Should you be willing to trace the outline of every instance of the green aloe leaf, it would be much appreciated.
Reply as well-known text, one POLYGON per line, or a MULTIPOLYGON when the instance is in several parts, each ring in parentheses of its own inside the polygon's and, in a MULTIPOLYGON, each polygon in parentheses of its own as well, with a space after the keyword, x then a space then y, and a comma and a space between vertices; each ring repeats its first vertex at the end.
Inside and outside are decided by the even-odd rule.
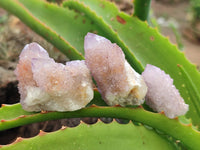
POLYGON ((0 0, 0 7, 2 7, 14 14, 18 17, 32 29, 39 34, 49 41, 65 54, 71 59, 84 59, 83 52, 83 38, 88 32, 97 31, 101 34, 101 31, 97 29, 96 25, 89 19, 77 12, 62 8, 57 6, 56 4, 48 3, 43 0, 0 0))
POLYGON ((50 133, 42 132, 42 131, 35 137, 27 139, 18 138, 16 142, 8 146, 4 146, 0 149, 5 150, 13 150, 32 149, 36 150, 38 149, 47 150, 54 149, 52 150, 59 149, 63 149, 63 148, 72 150, 74 149, 87 150, 85 149, 95 150, 110 149, 125 150, 123 149, 130 150, 134 149, 141 150, 156 150, 154 149, 171 150, 176 149, 176 147, 166 139, 161 137, 155 132, 152 130, 148 129, 143 126, 134 126, 131 122, 125 125, 119 124, 115 121, 109 124, 105 124, 99 121, 95 124, 89 126, 85 123, 81 123, 78 127, 72 128, 64 127, 58 131, 50 133))
MULTIPOLYGON (((66 3, 66 5, 85 12, 89 18, 86 17, 72 11, 38 0, 0 0, 0 6, 8 10, 16 15, 38 33, 50 41, 66 54, 72 59, 81 59, 84 57, 79 53, 83 53, 83 36, 89 31, 97 31, 100 35, 104 35, 114 42, 118 43, 123 49, 128 60, 135 69, 140 72, 142 71, 144 66, 148 63, 155 65, 169 73, 173 79, 174 78, 176 87, 179 89, 186 102, 190 104, 190 110, 187 116, 191 117, 196 124, 200 123, 199 114, 199 99, 200 79, 199 74, 194 65, 190 64, 183 54, 165 38, 160 35, 157 30, 150 27, 145 23, 118 11, 116 7, 108 2, 104 1, 88 0, 83 3, 76 1, 70 1, 66 3), (80 16, 80 20, 76 21, 76 15, 80 16), (90 20, 88 24, 84 25, 88 20, 90 20), (80 26, 82 22, 84 27, 80 26), (136 60, 140 60, 141 64, 136 60)), ((1 119, 1 129, 4 130, 4 129, 33 122, 43 121, 46 119, 58 119, 63 117, 56 115, 48 116, 36 113, 38 114, 32 114, 27 117, 18 115, 19 118, 14 120, 6 121, 6 117, 1 119)), ((118 113, 110 116, 127 119, 134 119, 130 117, 122 117, 118 113)), ((92 116, 93 113, 86 113, 85 116, 92 116)), ((100 116, 104 117, 107 115, 102 112, 100 116)), ((76 114, 75 117, 80 117, 80 114, 76 114)), ((151 116, 146 116, 146 121, 151 116)), ((15 107, 17 112, 20 108, 15 107)), ((146 122, 143 120, 139 120, 137 121, 146 122)), ((162 127, 163 123, 158 125, 162 127)), ((123 108, 125 112, 127 108, 123 108)), ((67 114, 71 114, 68 111, 67 114)))
POLYGON ((83 53, 83 39, 85 34, 89 31, 94 30, 99 32, 99 34, 104 34, 112 41, 118 43, 123 49, 129 62, 135 68, 140 72, 143 70, 141 66, 133 56, 135 56, 142 64, 144 66, 148 63, 158 66, 171 76, 174 79, 176 87, 180 90, 181 94, 185 100, 190 106, 190 110, 187 116, 192 118, 195 124, 199 125, 200 121, 200 102, 199 98, 200 84, 200 76, 194 65, 191 64, 185 57, 183 53, 179 52, 177 48, 173 45, 165 38, 159 34, 157 30, 150 27, 145 23, 138 20, 137 18, 131 17, 119 11, 114 5, 104 1, 88 0, 81 3, 78 1, 70 1, 65 3, 65 5, 76 8, 79 10, 84 11, 90 19, 81 16, 81 15, 67 9, 61 8, 55 5, 46 3, 42 1, 34 0, 27 1, 25 0, 1 0, 0 5, 15 14, 37 32, 45 37, 71 58, 74 59, 82 59, 83 57, 79 55, 78 50, 83 53), (182 65, 185 71, 182 73, 177 65, 182 65), (184 74, 187 74, 190 80, 186 79, 184 74), (84 19, 88 24, 82 24, 84 19), (79 20, 75 20, 77 15, 78 15, 79 20), (49 36, 46 36, 48 33, 53 35, 49 36), (69 51, 69 47, 74 48, 69 51), (89 24, 92 23, 96 22, 96 24, 89 24), (99 28, 103 30, 102 32, 99 28), (58 39, 65 39, 61 40, 58 39))
MULTIPOLYGON (((145 23, 134 17, 129 16, 121 12, 112 4, 103 0, 99 1, 95 0, 73 1, 66 2, 65 5, 78 11, 71 10, 60 7, 54 4, 50 4, 44 1, 38 0, 0 0, 0 7, 4 8, 17 16, 35 31, 48 40, 64 53, 71 59, 84 59, 83 54, 83 39, 87 32, 92 31, 104 36, 121 46, 129 62, 137 71, 141 73, 146 64, 149 63, 157 66, 166 71, 174 79, 176 87, 179 89, 186 102, 190 105, 190 110, 187 115, 192 118, 194 123, 200 125, 200 93, 200 76, 194 65, 189 62, 182 53, 178 51, 177 47, 173 45, 165 38, 159 34, 157 30, 150 27, 145 23), (86 16, 79 12, 79 11, 85 12, 86 16)), ((29 113, 22 110, 21 105, 17 104, 12 106, 5 106, 0 109, 0 130, 3 130, 18 126, 41 121, 75 117, 109 117, 133 120, 146 124, 167 134, 179 140, 189 148, 192 149, 198 149, 200 145, 199 144, 200 134, 190 126, 182 124, 176 119, 168 119, 162 114, 158 114, 146 111, 138 108, 136 109, 116 107, 91 107, 73 112, 63 112, 65 113, 55 112, 29 113)), ((104 105, 102 102, 100 105, 104 105)))
POLYGON ((171 76, 174 80, 174 84, 179 90, 186 103, 190 104, 189 105, 189 112, 187 113, 187 117, 192 118, 193 123, 200 126, 200 75, 196 68, 196 66, 192 64, 187 60, 182 52, 180 52, 176 46, 171 44, 168 39, 164 37, 156 30, 147 25, 147 23, 140 21, 136 18, 130 16, 118 10, 115 5, 107 1, 103 0, 70 0, 65 2, 64 1, 64 6, 83 11, 88 17, 98 23, 99 27, 100 28, 105 31, 111 41, 118 43, 118 45, 122 47, 127 57, 129 62, 133 67, 137 65, 140 69, 139 64, 132 64, 133 62, 128 58, 134 55, 138 61, 139 59, 144 68, 148 64, 152 64, 159 67, 171 76), (183 70, 180 70, 180 66, 182 66, 183 70), (114 31, 117 36, 114 36, 114 31), (131 55, 129 55, 130 51, 131 50, 131 55), (123 42, 121 45, 121 40, 123 42))
POLYGON ((91 19, 88 21, 89 19, 67 9, 61 8, 55 5, 36 0, 0 0, 0 6, 10 11, 16 15, 38 33, 49 40, 72 59, 82 59, 83 57, 79 55, 78 50, 83 53, 83 39, 85 34, 89 31, 97 31, 101 34, 105 34, 111 41, 118 43, 123 49, 129 62, 135 68, 140 72, 143 70, 141 66, 133 56, 135 55, 144 67, 148 63, 158 66, 171 76, 174 79, 176 87, 180 90, 181 94, 185 100, 190 106, 190 110, 187 116, 192 118, 195 124, 199 125, 200 121, 200 93, 199 95, 200 87, 200 76, 194 65, 191 64, 185 57, 183 53, 179 52, 177 48, 173 45, 165 38, 160 35, 157 30, 150 27, 145 23, 118 11, 116 7, 108 2, 104 1, 89 0, 82 3, 78 1, 69 1, 64 4, 71 7, 77 7, 77 9, 85 12, 91 19), (178 64, 182 65, 184 69, 184 73, 179 70, 178 64), (75 20, 78 15, 79 20, 75 20), (82 24, 84 19, 86 24, 82 24), (184 78, 187 73, 188 78, 184 78), (89 24, 95 22, 98 24, 89 24), (46 36, 47 34, 52 36, 46 36), (72 48, 69 52, 70 47, 72 48), (103 30, 102 32, 99 28, 103 30))
POLYGON ((193 128, 191 124, 183 124, 187 122, 182 118, 179 122, 178 118, 172 119, 167 118, 164 114, 160 113, 155 113, 147 111, 140 107, 136 108, 111 107, 106 107, 94 106, 71 112, 50 112, 32 113, 28 113, 23 111, 20 104, 16 104, 14 105, 7 105, 3 106, 0 110, 0 114, 2 114, 0 118, 0 130, 3 130, 23 125, 43 121, 60 119, 65 118, 70 118, 93 117, 105 117, 118 118, 136 121, 149 126, 164 133, 165 134, 170 136, 179 141, 187 147, 194 150, 199 149, 200 145, 199 138, 200 140, 200 133, 193 128), (9 114, 5 113, 9 111, 9 114))

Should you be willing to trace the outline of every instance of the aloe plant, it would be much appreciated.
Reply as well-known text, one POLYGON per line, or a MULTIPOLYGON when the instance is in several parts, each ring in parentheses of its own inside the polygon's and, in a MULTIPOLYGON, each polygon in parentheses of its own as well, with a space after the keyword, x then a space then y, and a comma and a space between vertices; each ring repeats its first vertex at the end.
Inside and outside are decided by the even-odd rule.
MULTIPOLYGON (((3 105, 0 109, 0 131, 27 124, 49 120, 54 120, 63 118, 98 117, 108 117, 125 119, 134 121, 124 125, 118 125, 115 121, 110 124, 104 124, 100 121, 94 125, 86 125, 82 123, 78 127, 70 129, 68 128, 63 128, 56 132, 47 134, 41 131, 39 135, 33 138, 27 139, 18 138, 13 144, 6 146, 2 146, 2 149, 25 149, 29 148, 36 149, 63 149, 68 146, 71 149, 131 149, 135 146, 138 149, 180 149, 185 146, 188 149, 199 149, 200 145, 199 141, 200 135, 198 130, 200 123, 200 75, 195 66, 188 61, 182 52, 180 52, 176 46, 171 44, 168 39, 162 36, 158 31, 139 19, 140 10, 135 15, 139 17, 130 16, 119 11, 115 5, 105 0, 70 0, 66 1, 60 6, 40 0, 0 0, 0 6, 17 16, 33 30, 45 38, 71 59, 84 59, 83 43, 84 37, 88 32, 93 32, 103 36, 116 43, 122 48, 128 61, 135 70, 140 73, 143 71, 146 64, 152 64, 158 66, 171 76, 174 80, 175 85, 179 90, 186 103, 189 104, 189 110, 187 114, 178 118, 172 119, 167 118, 163 113, 157 113, 153 112, 144 105, 136 108, 124 107, 108 107, 96 90, 94 98, 87 107, 77 111, 69 112, 48 112, 32 113, 24 111, 20 104, 8 105, 3 105), (196 129, 193 125, 197 126, 196 129)), ((135 3, 135 7, 142 10, 141 3, 135 3)))

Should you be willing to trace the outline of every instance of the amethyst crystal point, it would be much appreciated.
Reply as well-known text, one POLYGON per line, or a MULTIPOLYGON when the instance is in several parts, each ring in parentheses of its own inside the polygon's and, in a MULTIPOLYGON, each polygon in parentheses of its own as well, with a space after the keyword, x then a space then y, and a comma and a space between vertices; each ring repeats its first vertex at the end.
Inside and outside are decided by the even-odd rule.
POLYGON ((69 62, 65 65, 58 63, 56 63, 53 59, 49 58, 48 53, 36 43, 32 43, 25 47, 20 55, 20 59, 15 72, 19 81, 19 91, 21 95, 21 99, 20 102, 25 110, 30 111, 39 111, 43 110, 50 111, 71 111, 83 108, 92 100, 93 96, 93 92, 92 81, 89 70, 86 65, 84 61, 75 61, 69 62))
POLYGON ((31 68, 31 60, 34 58, 38 58, 49 59, 49 55, 48 54, 39 44, 35 43, 30 43, 32 44, 27 44, 22 51, 19 57, 19 62, 15 71, 15 73, 19 82, 18 88, 21 95, 21 101, 23 105, 23 101, 27 95, 27 90, 26 90, 28 86, 34 87, 36 86, 36 82, 33 80, 33 76, 31 68))
POLYGON ((109 40, 105 38, 92 33, 88 33, 85 37, 85 40, 84 44, 86 64, 90 70, 92 75, 96 82, 99 90, 103 98, 108 105, 114 105, 118 104, 122 106, 129 105, 139 105, 143 103, 145 95, 146 95, 147 89, 146 85, 142 77, 136 72, 132 68, 126 60, 124 54, 119 46, 115 44, 112 44, 109 40))
POLYGON ((175 118, 176 116, 183 115, 188 111, 188 105, 186 104, 185 103, 179 92, 173 84, 173 79, 167 74, 159 68, 155 66, 151 65, 148 64, 145 69, 142 75, 148 87, 148 91, 146 97, 146 102, 150 107, 159 112, 164 111, 165 115, 170 118, 175 118))

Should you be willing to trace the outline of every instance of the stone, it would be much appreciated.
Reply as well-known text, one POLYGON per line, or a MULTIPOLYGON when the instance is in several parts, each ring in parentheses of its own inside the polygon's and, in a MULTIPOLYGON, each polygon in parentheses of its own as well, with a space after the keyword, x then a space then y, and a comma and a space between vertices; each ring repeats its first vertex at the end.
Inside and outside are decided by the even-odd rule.
POLYGON ((60 63, 56 63, 53 59, 49 58, 48 53, 40 46, 36 43, 32 43, 24 47, 20 55, 19 63, 16 68, 15 73, 19 82, 19 86, 18 86, 21 97, 20 103, 21 103, 24 110, 29 111, 72 111, 80 109, 86 106, 93 98, 93 85, 91 76, 89 70, 85 64, 85 61, 75 61, 67 62, 66 65, 60 63))
POLYGON ((92 33, 88 33, 85 37, 84 46, 85 54, 85 58, 86 64, 90 70, 93 77, 97 84, 98 89, 102 96, 102 97, 108 105, 119 105, 123 106, 130 105, 139 105, 143 103, 147 91, 147 87, 144 81, 142 76, 137 73, 130 65, 126 60, 123 52, 120 47, 116 44, 111 43, 109 40, 101 36, 92 33))
POLYGON ((185 103, 179 92, 176 88, 173 83, 173 79, 167 74, 159 68, 155 66, 148 64, 147 65, 142 75, 148 87, 148 91, 146 97, 146 104, 150 106, 154 111, 160 112, 164 111, 165 115, 169 118, 174 118, 178 116, 186 114, 186 113, 188 110, 188 105, 186 104, 185 103))

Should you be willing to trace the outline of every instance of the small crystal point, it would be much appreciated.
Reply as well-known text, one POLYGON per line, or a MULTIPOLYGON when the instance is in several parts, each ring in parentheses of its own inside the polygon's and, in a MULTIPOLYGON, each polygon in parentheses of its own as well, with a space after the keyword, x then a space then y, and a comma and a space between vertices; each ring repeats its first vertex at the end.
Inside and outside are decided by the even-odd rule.
POLYGON ((170 118, 175 118, 176 116, 183 115, 188 111, 188 105, 186 104, 185 103, 179 92, 173 84, 173 79, 167 74, 159 68, 155 66, 148 64, 145 69, 142 75, 148 87, 148 91, 146 97, 146 104, 147 104, 156 111, 160 112, 164 111, 165 115, 170 118))

